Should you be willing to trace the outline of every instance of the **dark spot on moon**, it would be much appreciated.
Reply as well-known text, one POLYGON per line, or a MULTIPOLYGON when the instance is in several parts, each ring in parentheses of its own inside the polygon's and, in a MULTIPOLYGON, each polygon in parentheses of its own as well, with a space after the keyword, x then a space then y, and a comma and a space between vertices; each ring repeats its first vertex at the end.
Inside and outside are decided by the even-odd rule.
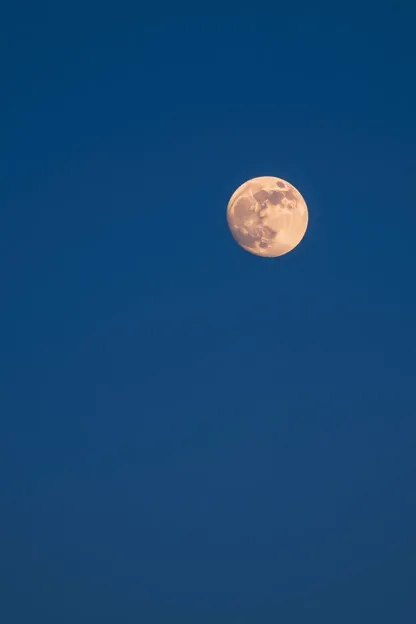
POLYGON ((243 223, 245 219, 249 217, 252 213, 252 208, 251 201, 246 198, 240 198, 237 202, 234 208, 234 214, 235 218, 239 223, 243 223))
POLYGON ((263 190, 260 190, 253 194, 253 196, 257 202, 261 203, 265 202, 269 198, 269 194, 267 191, 263 190))
POLYGON ((290 210, 293 210, 296 206, 296 202, 292 200, 291 199, 290 203, 286 204, 286 206, 285 207, 290 210))
POLYGON ((285 195, 286 195, 286 198, 290 200, 294 200, 296 199, 293 190, 288 190, 285 195))
POLYGON ((285 188, 285 184, 283 182, 279 181, 278 183, 277 181, 277 186, 279 186, 281 188, 285 188))
POLYGON ((284 197, 285 195, 285 193, 278 191, 273 191, 270 195, 270 202, 274 205, 278 205, 284 197))

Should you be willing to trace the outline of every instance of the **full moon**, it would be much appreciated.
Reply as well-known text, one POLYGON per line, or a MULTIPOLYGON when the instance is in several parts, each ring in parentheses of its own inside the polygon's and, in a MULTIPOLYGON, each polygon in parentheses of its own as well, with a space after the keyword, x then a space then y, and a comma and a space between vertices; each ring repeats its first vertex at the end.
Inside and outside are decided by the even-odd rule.
POLYGON ((278 257, 291 251, 299 244, 305 235, 308 224, 308 211, 306 203, 299 191, 291 183, 276 177, 266 176, 254 178, 244 183, 234 192, 229 201, 227 209, 227 221, 232 234, 237 243, 244 249, 256 255, 266 257, 278 257))

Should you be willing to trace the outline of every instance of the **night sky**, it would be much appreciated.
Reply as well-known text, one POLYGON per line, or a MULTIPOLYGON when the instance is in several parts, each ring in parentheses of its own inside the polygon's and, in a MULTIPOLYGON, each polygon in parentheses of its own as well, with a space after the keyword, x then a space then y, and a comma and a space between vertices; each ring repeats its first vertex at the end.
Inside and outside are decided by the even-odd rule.
POLYGON ((416 105, 414 28, 416 9, 412 2, 294 3, 268 11, 218 8, 142 6, 135 2, 86 3, 9 2, 0 17, 0 621, 7 624, 413 624, 416 620, 416 322, 415 185, 416 105), (241 250, 226 225, 226 205, 233 191, 248 178, 275 175, 294 183, 309 205, 309 229, 299 248, 278 259, 263 259, 241 250))

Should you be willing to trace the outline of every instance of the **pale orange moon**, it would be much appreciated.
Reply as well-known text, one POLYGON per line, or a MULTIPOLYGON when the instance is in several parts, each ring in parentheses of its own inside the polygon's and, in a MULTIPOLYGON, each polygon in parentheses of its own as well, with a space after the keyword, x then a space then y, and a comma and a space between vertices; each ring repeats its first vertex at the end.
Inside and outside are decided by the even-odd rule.
POLYGON ((237 243, 244 249, 256 255, 266 257, 278 257, 291 251, 300 243, 306 232, 308 224, 308 211, 306 203, 299 191, 290 183, 277 177, 265 176, 251 179, 243 184, 234 192, 229 201, 227 209, 227 221, 232 234, 237 243))

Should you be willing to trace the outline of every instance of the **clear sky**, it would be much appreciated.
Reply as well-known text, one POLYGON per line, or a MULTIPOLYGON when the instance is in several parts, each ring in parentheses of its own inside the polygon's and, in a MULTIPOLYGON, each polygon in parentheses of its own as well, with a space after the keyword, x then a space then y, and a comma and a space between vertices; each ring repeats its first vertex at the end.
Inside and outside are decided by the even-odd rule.
POLYGON ((293 3, 270 12, 219 9, 142 7, 137 2, 95 3, 10 2, 0 18, 1 83, 0 88, 0 620, 6 624, 326 624, 415 623, 416 511, 416 407, 415 170, 416 121, 414 3, 293 3), (297 250, 272 261, 240 250, 227 229, 226 208, 229 197, 243 181, 259 175, 275 175, 291 181, 307 200, 310 217, 308 233, 297 250))

